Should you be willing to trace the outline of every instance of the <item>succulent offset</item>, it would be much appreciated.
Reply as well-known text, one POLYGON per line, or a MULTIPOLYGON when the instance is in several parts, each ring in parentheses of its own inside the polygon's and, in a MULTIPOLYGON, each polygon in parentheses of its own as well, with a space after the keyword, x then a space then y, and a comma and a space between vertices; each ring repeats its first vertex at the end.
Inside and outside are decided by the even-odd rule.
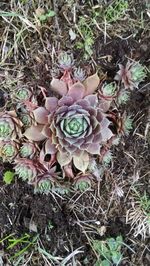
POLYGON ((114 82, 110 82, 112 83, 104 83, 101 87, 100 93, 101 97, 106 98, 104 99, 110 100, 115 97, 116 97, 117 93, 117 84, 114 82))
POLYGON ((21 121, 17 118, 17 115, 15 111, 7 111, 3 113, 2 111, 0 114, 0 140, 13 140, 18 138, 20 139, 22 135, 21 130, 22 125, 21 121))
POLYGON ((119 70, 116 75, 114 80, 121 81, 121 83, 123 83, 125 89, 128 89, 133 90, 135 88, 139 89, 138 88, 140 82, 144 81, 144 80, 146 76, 146 71, 145 67, 140 64, 139 62, 130 61, 129 60, 124 68, 124 66, 120 64, 119 66, 119 70))
POLYGON ((5 161, 13 162, 16 175, 23 180, 34 186, 36 192, 48 194, 50 190, 61 191, 65 194, 68 189, 68 182, 71 182, 76 189, 84 190, 90 188, 91 184, 95 178, 100 180, 102 174, 111 162, 112 156, 110 149, 123 134, 128 134, 132 128, 132 121, 131 117, 124 114, 120 116, 119 111, 114 109, 114 103, 119 104, 126 103, 129 97, 129 91, 126 89, 132 89, 137 86, 146 77, 145 68, 138 63, 127 63, 126 67, 120 66, 120 69, 116 76, 114 81, 108 83, 107 79, 99 78, 97 73, 87 77, 85 71, 79 67, 74 69, 74 62, 73 57, 66 53, 60 55, 58 60, 61 76, 52 79, 49 90, 39 87, 39 91, 34 91, 34 89, 22 84, 16 88, 10 97, 15 106, 15 110, 6 110, 0 113, 0 157, 5 161), (43 104, 39 105, 40 101, 43 104))
POLYGON ((22 143, 22 144, 19 151, 20 157, 25 158, 29 158, 31 159, 35 157, 37 152, 38 152, 39 148, 37 144, 35 143, 29 142, 26 142, 22 143))
POLYGON ((0 143, 0 158, 1 156, 4 162, 7 161, 11 162, 17 155, 19 151, 19 143, 17 141, 9 140, 1 140, 0 143))
POLYGON ((12 95, 12 99, 13 99, 17 102, 23 102, 27 100, 30 100, 32 96, 32 90, 31 90, 27 87, 22 87, 18 86, 20 87, 16 88, 17 89, 13 91, 12 95))

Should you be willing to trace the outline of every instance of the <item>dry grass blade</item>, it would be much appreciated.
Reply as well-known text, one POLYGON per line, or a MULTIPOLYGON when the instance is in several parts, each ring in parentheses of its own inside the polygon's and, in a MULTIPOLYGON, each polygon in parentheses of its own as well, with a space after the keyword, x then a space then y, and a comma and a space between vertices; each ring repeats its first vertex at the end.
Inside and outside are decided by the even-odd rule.
POLYGON ((64 266, 67 265, 68 262, 78 254, 83 253, 85 252, 81 250, 83 247, 80 247, 75 250, 64 259, 63 260, 60 265, 60 266, 64 266))

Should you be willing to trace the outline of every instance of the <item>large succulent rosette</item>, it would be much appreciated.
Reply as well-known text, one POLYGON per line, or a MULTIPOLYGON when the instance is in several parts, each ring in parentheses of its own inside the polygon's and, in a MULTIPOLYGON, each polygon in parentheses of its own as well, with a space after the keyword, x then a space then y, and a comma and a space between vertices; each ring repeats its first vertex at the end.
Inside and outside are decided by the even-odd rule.
POLYGON ((98 99, 96 94, 92 94, 98 86, 99 80, 96 74, 87 79, 83 84, 79 82, 72 84, 59 80, 52 82, 54 90, 58 92, 58 85, 63 85, 63 94, 61 90, 62 99, 58 99, 55 97, 47 97, 45 103, 45 107, 40 107, 34 110, 35 121, 39 124, 36 126, 32 126, 26 130, 25 135, 28 139, 38 141, 46 139, 44 150, 44 154, 56 155, 56 158, 61 167, 65 166, 71 163, 80 171, 85 172, 88 167, 90 154, 95 155, 100 155, 101 145, 107 142, 112 136, 112 132, 109 128, 110 122, 99 106, 98 99))

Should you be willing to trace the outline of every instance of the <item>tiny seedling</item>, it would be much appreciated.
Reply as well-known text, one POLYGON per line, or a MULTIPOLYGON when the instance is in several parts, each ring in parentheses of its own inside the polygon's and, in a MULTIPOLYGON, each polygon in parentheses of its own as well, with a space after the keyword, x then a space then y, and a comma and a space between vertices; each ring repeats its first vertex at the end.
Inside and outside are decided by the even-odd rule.
POLYGON ((119 236, 115 238, 109 238, 105 240, 107 241, 94 240, 93 243, 93 248, 94 250, 97 254, 99 258, 96 262, 94 266, 111 266, 112 264, 117 265, 121 262, 122 258, 121 248, 123 243, 123 239, 122 236, 119 236))
POLYGON ((14 172, 8 171, 7 171, 4 173, 3 180, 7 185, 12 183, 14 180, 14 174, 15 176, 14 172))
POLYGON ((47 229, 48 227, 48 230, 52 230, 54 227, 54 226, 50 220, 48 223, 47 229))
POLYGON ((44 22, 48 20, 48 18, 53 17, 57 14, 52 10, 48 10, 45 14, 42 14, 38 16, 38 19, 42 22, 44 22))

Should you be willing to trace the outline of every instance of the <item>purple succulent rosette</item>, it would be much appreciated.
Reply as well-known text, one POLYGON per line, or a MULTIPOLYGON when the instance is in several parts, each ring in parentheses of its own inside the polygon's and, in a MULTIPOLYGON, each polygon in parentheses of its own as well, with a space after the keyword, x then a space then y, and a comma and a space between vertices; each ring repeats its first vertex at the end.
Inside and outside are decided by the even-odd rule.
MULTIPOLYGON (((83 172, 87 170, 89 163, 89 155, 100 155, 101 146, 109 140, 113 135, 112 131, 109 128, 110 122, 100 108, 97 95, 88 94, 88 87, 78 81, 69 87, 66 94, 60 100, 55 97, 48 97, 45 101, 45 107, 39 107, 33 111, 37 125, 29 127, 24 134, 28 139, 37 141, 46 139, 45 148, 44 147, 45 154, 55 155, 58 162, 62 167, 72 162, 77 169, 83 172)), ((97 76, 92 76, 93 80, 98 79, 97 76)))

